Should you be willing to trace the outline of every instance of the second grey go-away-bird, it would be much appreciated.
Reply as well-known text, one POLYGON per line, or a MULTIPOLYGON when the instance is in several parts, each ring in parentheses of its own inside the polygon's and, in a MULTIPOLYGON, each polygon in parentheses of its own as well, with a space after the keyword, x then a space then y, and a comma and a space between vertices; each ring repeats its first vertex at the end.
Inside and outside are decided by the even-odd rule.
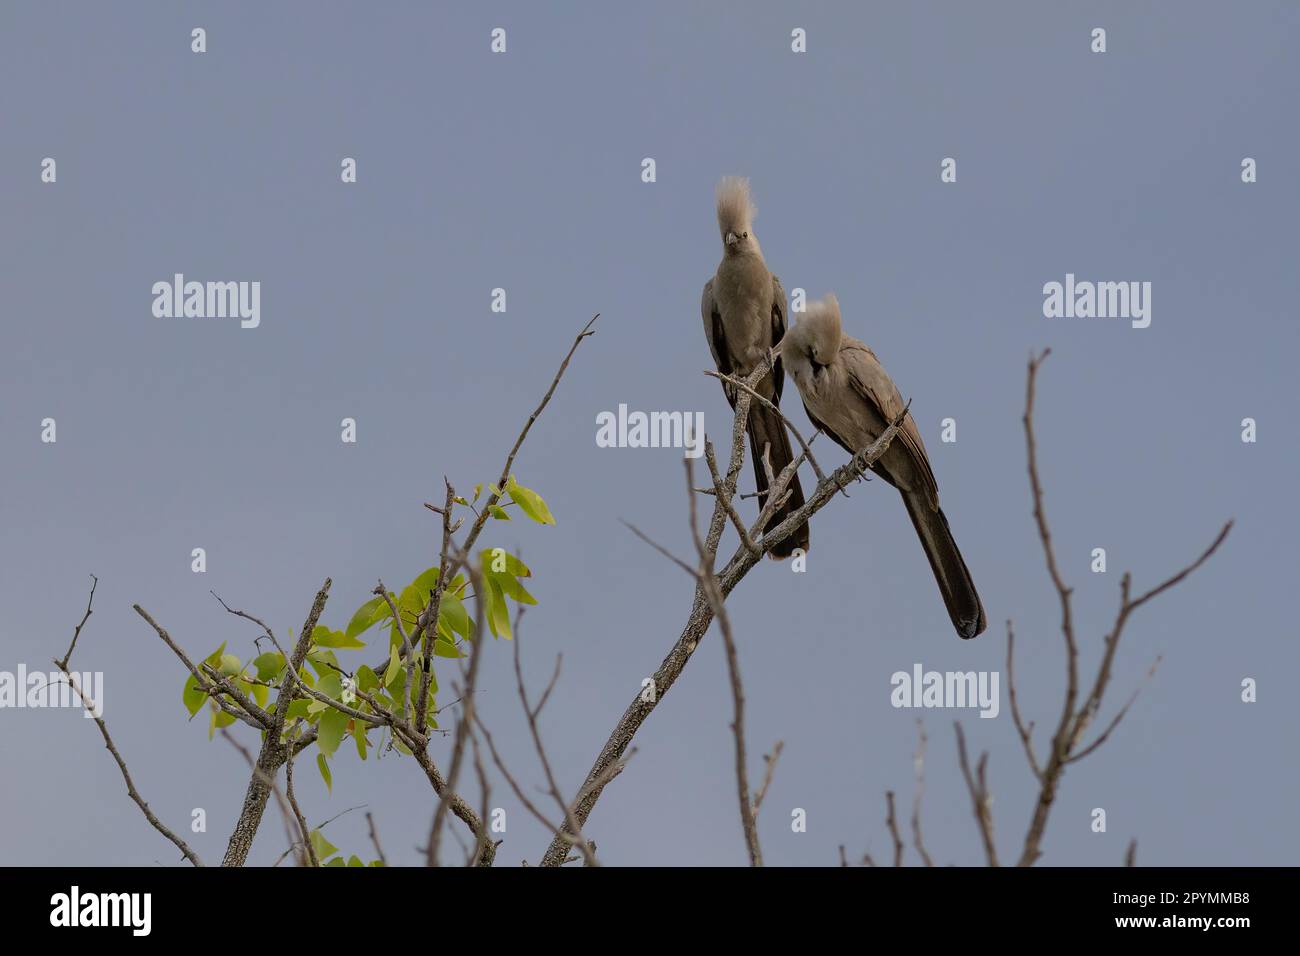
MULTIPOLYGON (((717 187, 717 216, 724 252, 715 274, 704 286, 701 307, 704 329, 718 372, 745 379, 786 333, 786 295, 778 278, 769 271, 752 225, 756 212, 746 179, 726 176, 717 187)), ((747 427, 761 510, 767 500, 768 478, 762 461, 765 449, 774 476, 793 460, 789 438, 781 417, 755 400, 750 406, 747 427)), ((797 473, 789 483, 790 495, 769 521, 766 529, 774 528, 805 503, 797 473)), ((772 371, 755 386, 755 391, 779 406, 785 374, 779 358, 772 371)), ((807 551, 810 542, 806 522, 769 551, 775 559, 789 557, 796 548, 807 551)), ((735 388, 724 383, 724 393, 734 409, 738 395, 735 388)))
MULTIPOLYGON (((802 397, 809 419, 853 456, 872 444, 905 407, 901 394, 872 351, 863 342, 843 334, 839 306, 834 295, 827 295, 823 300, 809 304, 804 315, 785 338, 780 354, 802 397)), ((888 448, 872 468, 899 491, 933 571, 949 615, 959 636, 970 640, 986 628, 986 615, 969 571, 959 551, 939 502, 936 482, 919 432, 909 411, 888 448)))

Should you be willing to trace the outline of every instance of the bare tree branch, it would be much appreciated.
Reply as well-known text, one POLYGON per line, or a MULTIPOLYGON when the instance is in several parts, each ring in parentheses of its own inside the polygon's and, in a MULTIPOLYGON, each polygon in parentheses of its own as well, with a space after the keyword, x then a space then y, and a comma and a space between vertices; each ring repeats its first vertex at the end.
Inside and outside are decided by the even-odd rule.
MULTIPOLYGON (((656 692, 652 700, 644 700, 639 691, 611 732, 587 776, 583 796, 576 808, 577 823, 584 826, 605 785, 597 782, 621 758, 645 719, 661 702, 687 664, 712 621, 714 614, 703 584, 697 580, 693 602, 685 627, 653 676, 656 692)), ((846 484, 862 475, 887 449, 902 422, 906 409, 868 449, 819 483, 802 506, 764 534, 761 546, 766 550, 784 540, 825 505, 846 484)), ((724 484, 734 498, 735 481, 743 461, 745 430, 751 395, 743 391, 738 395, 733 423, 731 458, 724 484)), ((760 559, 741 543, 731 558, 716 576, 719 593, 724 600, 760 559)), ((705 539, 705 550, 712 562, 728 519, 724 508, 715 494, 713 512, 705 539)), ((544 856, 541 865, 558 866, 566 859, 569 842, 563 834, 557 834, 544 856)), ((769 361, 761 362, 745 383, 753 387, 769 369, 769 361)), ((769 504, 780 495, 785 486, 769 489, 769 504)))
POLYGON ((106 747, 116 762, 127 788, 128 796, 139 808, 150 825, 176 846, 186 860, 196 867, 203 865, 196 853, 173 831, 160 821, 137 790, 124 760, 117 748, 102 717, 97 714, 99 707, 83 691, 74 678, 69 668, 69 662, 81 631, 92 612, 93 598, 99 580, 92 574, 92 585, 86 611, 80 623, 76 626, 71 643, 62 660, 53 660, 70 686, 77 694, 87 712, 91 716, 100 732, 106 747))
POLYGON ((1018 704, 1014 667, 1014 634, 1012 622, 1009 618, 1007 624, 1007 649, 1006 662, 1009 700, 1015 727, 1020 738, 1032 773, 1041 781, 1043 775, 1032 746, 1032 732, 1034 726, 1032 722, 1027 724, 1023 721, 1018 704))
POLYGON ((999 866, 993 832, 993 823, 991 811, 991 797, 987 788, 986 771, 988 753, 982 753, 978 762, 976 775, 972 775, 963 731, 959 722, 954 722, 957 739, 960 765, 972 802, 975 815, 989 866, 999 866))
POLYGON ((62 660, 55 662, 59 669, 66 672, 68 663, 84 626, 93 612, 93 601, 98 582, 98 577, 92 574, 92 585, 90 590, 86 609, 80 622, 76 625, 70 645, 62 660))
POLYGON ((745 392, 771 410, 778 416, 787 428, 794 434, 815 474, 819 481, 824 480, 825 476, 811 451, 811 442, 805 440, 799 431, 781 411, 777 405, 756 391, 751 385, 732 376, 713 371, 706 370, 704 374, 716 378, 745 392))
POLYGON ((772 752, 764 756, 765 770, 762 783, 753 798, 753 815, 756 821, 760 810, 774 776, 776 765, 781 755, 784 746, 783 741, 777 741, 773 748, 772 752))
POLYGON ((914 770, 916 781, 916 786, 911 819, 911 826, 915 847, 925 866, 933 867, 934 863, 924 845, 921 824, 921 808, 925 781, 924 766, 927 743, 927 738, 923 724, 918 718, 918 746, 914 756, 914 770))
POLYGON ((324 609, 332 582, 327 578, 315 597, 293 651, 286 661, 286 675, 277 698, 273 726, 265 733, 253 773, 248 786, 243 807, 230 838, 222 866, 243 866, 256 836, 271 788, 269 783, 288 756, 285 745, 281 740, 287 711, 295 696, 298 687, 297 674, 305 659, 311 644, 312 634, 324 609))
POLYGON ((293 786, 293 756, 291 750, 287 755, 285 763, 286 781, 286 796, 300 831, 304 849, 310 866, 317 867, 321 864, 311 839, 310 831, 297 801, 293 786))
POLYGON ((886 791, 887 813, 886 824, 892 839, 894 848, 893 867, 902 867, 904 845, 897 824, 894 791, 886 791))
POLYGON ((376 852, 378 861, 384 866, 387 866, 387 860, 379 840, 378 835, 373 816, 369 811, 366 816, 370 840, 376 852))
MULTIPOLYGON (((296 854, 298 865, 309 866, 309 860, 294 832, 294 822, 293 812, 279 786, 274 780, 269 782, 285 827, 288 846, 288 851, 296 854)), ((242 755, 251 772, 256 772, 256 761, 250 750, 245 746, 226 728, 221 728, 220 735, 242 755)))
POLYGON ((715 455, 712 443, 706 439, 705 446, 705 457, 713 481, 714 493, 726 512, 747 550, 752 554, 761 555, 762 551, 753 540, 735 508, 717 469, 715 455))
MULTIPOLYGON (((735 745, 735 767, 740 814, 751 866, 762 867, 762 854, 758 835, 755 805, 751 799, 748 775, 744 719, 745 699, 736 646, 724 598, 719 588, 713 565, 714 555, 707 547, 699 531, 695 496, 692 492, 693 472, 691 458, 684 460, 690 527, 699 562, 697 575, 719 626, 723 641, 733 702, 733 717, 732 728, 735 745)), ((718 483, 719 503, 725 502, 726 489, 718 483)), ((710 467, 716 481, 716 469, 710 467)), ((768 463, 765 449, 764 462, 768 463)), ((773 480, 768 487, 776 485, 773 480)))
MULTIPOLYGON (((462 764, 467 736, 473 723, 476 706, 475 696, 480 664, 483 651, 484 620, 488 612, 487 603, 482 597, 485 586, 481 567, 468 559, 464 564, 471 577, 476 595, 475 634, 473 639, 462 711, 460 715, 454 740, 446 788, 440 792, 426 848, 426 865, 438 866, 438 850, 443 823, 454 793, 462 764)), ((484 845, 485 834, 480 833, 485 824, 480 818, 478 827, 471 827, 480 846, 484 845)))
MULTIPOLYGON (((1131 698, 1093 744, 1078 750, 1083 734, 1101 706, 1123 629, 1133 610, 1186 579, 1216 552, 1234 525, 1228 520, 1208 548, 1193 562, 1135 600, 1130 594, 1131 575, 1126 572, 1121 581, 1121 600, 1115 623, 1105 638, 1102 658, 1095 678, 1082 706, 1078 706, 1078 649, 1070 600, 1071 591, 1060 575, 1043 506, 1043 494, 1039 475, 1033 417, 1037 374, 1050 349, 1029 360, 1023 421, 1034 515, 1050 578, 1058 593, 1062 615, 1061 627, 1067 653, 1067 683, 1065 700, 1046 761, 1039 764, 1028 738, 1033 726, 1022 724, 1013 695, 1013 716, 1033 772, 1041 784, 1038 797, 1017 865, 1030 866, 1041 856, 1041 842, 1064 768, 1090 753, 1103 743, 1123 718, 1135 698, 1131 698)), ((1008 670, 1010 675, 1014 635, 1008 627, 1008 670)))
MULTIPOLYGON (((546 780, 548 791, 558 806, 569 831, 575 835, 574 844, 582 855, 586 866, 594 867, 599 865, 590 841, 583 836, 580 825, 574 815, 572 804, 564 799, 559 788, 543 743, 537 719, 541 709, 541 703, 534 709, 530 704, 522 671, 519 628, 524 612, 522 605, 516 615, 513 661, 519 699, 524 712, 532 741, 546 780)), ((547 697, 558 675, 558 667, 545 693, 547 697)))

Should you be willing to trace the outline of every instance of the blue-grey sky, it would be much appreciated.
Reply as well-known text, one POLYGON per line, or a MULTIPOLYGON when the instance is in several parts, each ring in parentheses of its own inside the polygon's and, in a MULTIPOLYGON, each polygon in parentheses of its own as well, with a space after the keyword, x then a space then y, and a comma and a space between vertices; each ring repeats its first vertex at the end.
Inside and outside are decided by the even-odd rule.
MULTIPOLYGON (((535 571, 522 651, 538 687, 561 652, 565 665, 542 725, 561 784, 574 791, 624 708, 676 639, 689 610, 691 581, 619 524, 632 521, 681 555, 690 550, 679 451, 597 448, 595 415, 619 407, 702 411, 711 436, 731 429, 699 321, 699 291, 720 258, 712 191, 721 174, 751 176, 764 252, 787 288, 837 292, 848 332, 870 343, 914 405, 950 521, 988 609, 990 631, 972 643, 956 640, 898 496, 880 481, 858 487, 815 517, 807 573, 765 561, 729 600, 746 685, 752 772, 775 740, 786 745, 759 824, 770 864, 835 864, 838 844, 887 856, 884 791, 910 806, 916 716, 927 728, 926 844, 941 864, 983 860, 950 726, 960 717, 974 749, 987 749, 1000 850, 1017 851, 1036 797, 1003 692, 1001 714, 892 708, 890 674, 904 669, 1004 671, 1006 619, 1016 621, 1021 705, 1043 732, 1059 712, 1065 668, 1057 609, 1032 523, 1020 419, 1029 351, 1052 346, 1040 383, 1039 434, 1048 513, 1075 601, 1085 671, 1095 665, 1126 568, 1147 587, 1197 555, 1229 516, 1237 525, 1221 552, 1188 583, 1137 612, 1122 643, 1104 716, 1123 704, 1158 654, 1164 662, 1110 742, 1066 774, 1044 846, 1044 864, 1117 864, 1134 836, 1145 864, 1279 864, 1297 861, 1295 674, 1296 313, 1297 9, 1293 3, 537 4, 316 3, 6 3, 0 6, 0 272, 5 304, 0 365, 1 670, 43 668, 65 649, 93 571, 102 583, 74 664, 106 673, 105 717, 145 799, 211 863, 219 860, 249 780, 242 758, 181 708, 182 669, 130 606, 139 601, 194 655, 223 642, 247 658, 256 631, 222 612, 208 589, 284 631, 299 626, 322 579, 335 580, 325 622, 340 628, 380 577, 397 587, 434 562, 441 475, 463 490, 490 479, 580 326, 602 314, 516 464, 517 477, 546 496, 559 524, 493 523, 482 543, 520 550, 535 571), (153 317, 151 285, 180 271, 192 279, 261 281, 261 323, 153 317), (1152 282, 1152 323, 1044 318, 1042 286, 1066 277, 1152 282), (357 158, 358 183, 340 183, 341 158, 357 158), (208 832, 188 833, 193 807, 206 808, 208 832), (489 52, 491 28, 507 30, 507 53, 489 52), (358 443, 340 442, 342 418, 357 419, 358 443), (207 29, 207 53, 190 52, 192 28, 207 29), (1092 28, 1107 29, 1107 53, 1090 52, 1092 28), (1258 703, 1240 701, 1242 679, 1258 680, 1258 703), (1258 161, 1258 183, 1241 182, 1242 158, 1258 161), (492 288, 507 289, 507 312, 490 311, 492 288), (944 157, 957 159, 957 182, 939 181, 944 157), (57 160, 57 183, 40 182, 43 158, 57 160), (194 547, 207 549, 207 573, 190 571, 194 547), (807 30, 807 53, 790 51, 793 28, 807 30), (656 159, 657 182, 641 182, 642 158, 656 159), (945 417, 957 419, 957 442, 939 440, 945 417), (57 420, 57 443, 41 443, 44 418, 57 420), (792 809, 807 811, 807 833, 791 832, 792 809), (1258 421, 1258 442, 1240 440, 1245 417, 1258 421), (1095 807, 1107 810, 1107 833, 1090 830, 1095 807), (1109 570, 1088 570, 1100 546, 1109 570)), ((587 828, 608 864, 743 864, 734 788, 730 699, 720 641, 713 632, 643 729, 630 768, 606 791, 587 828)), ((92 723, 73 711, 0 709, 0 862, 19 864, 174 864, 177 855, 132 805, 92 723)), ((330 796, 308 765, 296 779, 310 821, 367 803, 393 862, 416 863, 432 809, 426 781, 409 760, 360 761, 341 750, 330 796)), ((541 782, 516 701, 505 643, 485 657, 480 707, 519 778, 541 782)), ((508 820, 499 862, 537 861, 548 838, 496 777, 493 798, 508 820)), ((325 831, 347 853, 370 854, 359 810, 325 831)), ((285 839, 272 805, 250 862, 273 863, 285 839)), ((785 409, 805 427, 791 386, 785 409)))

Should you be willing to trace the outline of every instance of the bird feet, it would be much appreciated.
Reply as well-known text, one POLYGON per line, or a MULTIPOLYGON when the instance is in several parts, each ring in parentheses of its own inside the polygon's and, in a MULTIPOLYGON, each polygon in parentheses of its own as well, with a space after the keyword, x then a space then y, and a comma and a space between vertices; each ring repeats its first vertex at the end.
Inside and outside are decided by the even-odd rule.
POLYGON ((868 477, 866 472, 871 470, 871 463, 867 461, 867 449, 863 449, 853 456, 853 469, 857 474, 858 481, 871 481, 870 477, 868 477))

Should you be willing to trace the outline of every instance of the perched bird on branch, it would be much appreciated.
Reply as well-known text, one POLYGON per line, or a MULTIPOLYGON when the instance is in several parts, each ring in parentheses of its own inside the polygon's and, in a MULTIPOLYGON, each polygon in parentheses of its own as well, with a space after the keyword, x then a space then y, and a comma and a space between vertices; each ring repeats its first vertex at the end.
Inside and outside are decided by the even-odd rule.
MULTIPOLYGON (((752 224, 757 212, 751 198, 747 179, 726 176, 717 187, 717 218, 724 251, 715 274, 704 286, 701 307, 704 329, 718 372, 746 379, 786 333, 786 296, 779 280, 767 267, 752 224)), ((793 460, 789 437, 780 416, 756 401, 751 404, 747 424, 760 508, 767 503, 768 480, 763 458, 765 451, 774 477, 793 460)), ((779 406, 785 374, 780 359, 755 387, 756 392, 779 406)), ((776 527, 792 512, 804 505, 804 496, 796 473, 788 484, 789 496, 763 530, 776 527)), ((796 548, 808 550, 809 534, 806 522, 769 552, 778 560, 790 556, 796 548)), ((724 383, 724 393, 734 410, 738 396, 736 388, 724 383)))
MULTIPOLYGON (((805 314, 785 338, 780 354, 798 389, 811 422, 855 457, 870 445, 905 408, 901 394, 872 351, 863 342, 843 334, 838 300, 833 295, 809 304, 805 314)), ((985 612, 968 569, 958 549, 939 501, 936 482, 918 429, 909 412, 894 439, 872 469, 899 491, 931 566, 952 623, 961 639, 974 638, 986 628, 985 612)))

